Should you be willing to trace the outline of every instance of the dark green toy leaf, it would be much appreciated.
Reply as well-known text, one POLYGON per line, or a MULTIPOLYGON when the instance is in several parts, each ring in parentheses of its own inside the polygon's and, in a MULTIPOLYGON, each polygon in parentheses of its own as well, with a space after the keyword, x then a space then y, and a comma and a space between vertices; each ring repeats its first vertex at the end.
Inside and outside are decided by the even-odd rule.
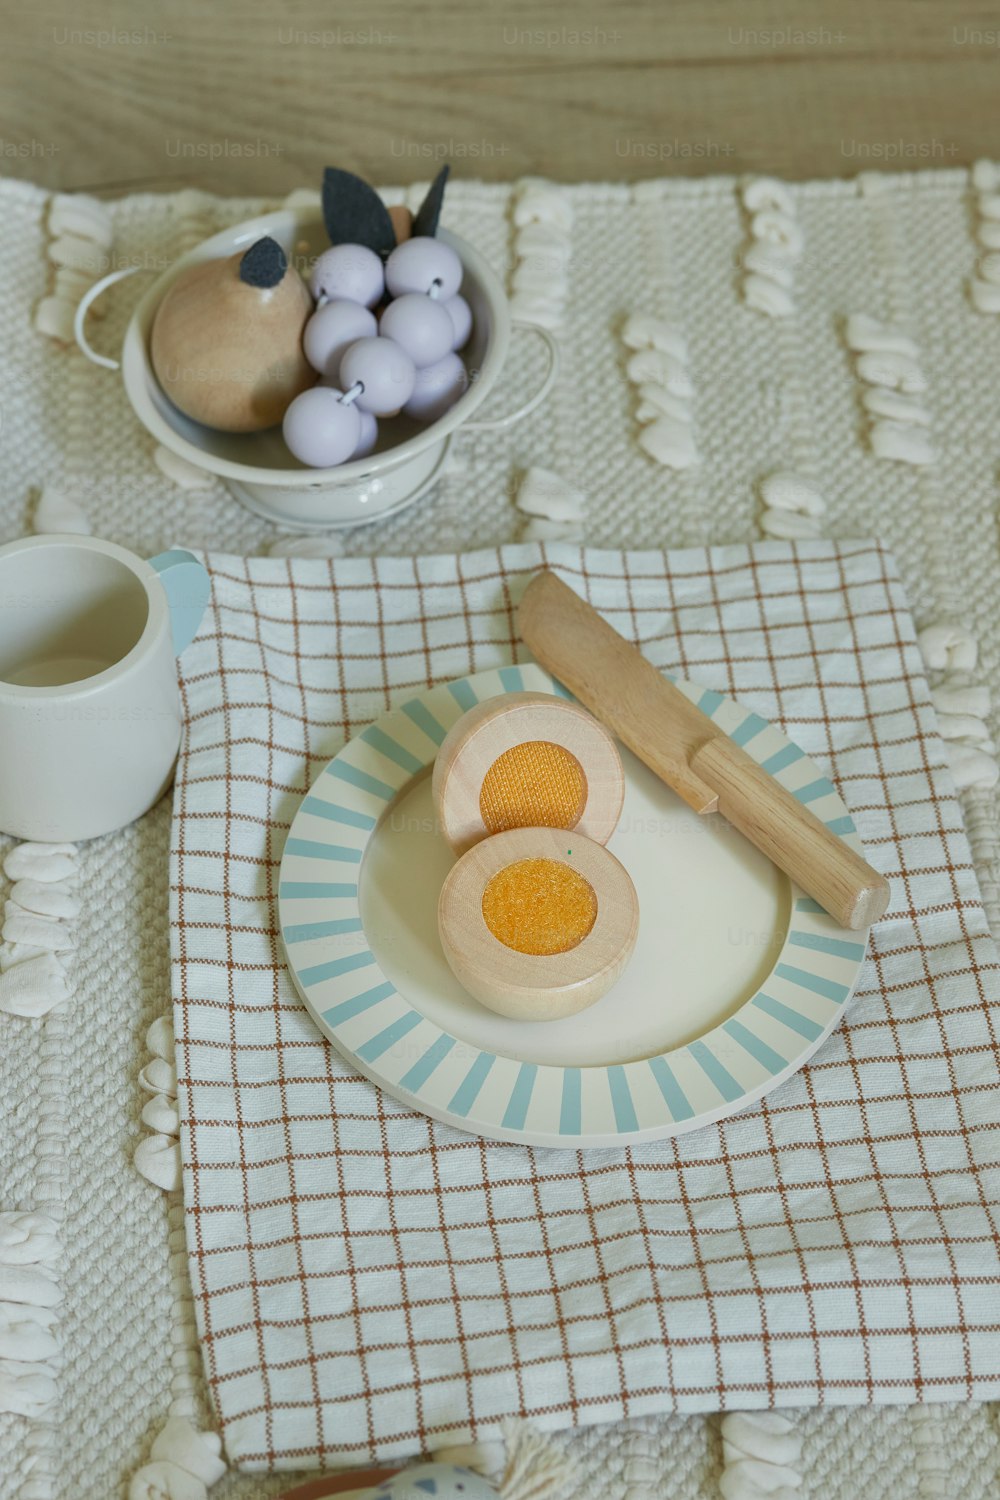
POLYGON ((396 240, 392 222, 387 209, 376 191, 359 177, 344 170, 327 167, 324 172, 322 192, 322 205, 325 224, 332 245, 347 243, 365 245, 384 258, 395 248, 396 240))
POLYGON ((413 237, 424 236, 433 237, 436 233, 442 209, 445 190, 451 168, 446 164, 441 169, 432 183, 414 219, 412 230, 413 237))
POLYGON ((239 270, 240 279, 246 284, 266 289, 272 288, 281 282, 287 269, 287 258, 280 244, 271 237, 264 237, 256 242, 246 251, 241 260, 239 270))

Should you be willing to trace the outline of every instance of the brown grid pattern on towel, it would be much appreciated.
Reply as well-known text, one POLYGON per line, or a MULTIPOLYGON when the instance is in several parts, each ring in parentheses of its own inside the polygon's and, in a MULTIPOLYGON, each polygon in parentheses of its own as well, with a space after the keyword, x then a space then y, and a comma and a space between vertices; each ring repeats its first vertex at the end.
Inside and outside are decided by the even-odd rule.
POLYGON ((846 1018, 809 1066, 747 1112, 673 1140, 622 1151, 543 1151, 482 1141, 411 1113, 354 1073, 316 1033, 283 968, 274 907, 281 848, 299 799, 341 741, 393 704, 437 682, 525 657, 513 623, 516 597, 544 550, 518 546, 462 557, 319 561, 212 558, 214 614, 183 662, 188 733, 177 779, 172 857, 174 999, 191 1272, 207 1373, 231 1458, 245 1467, 290 1467, 397 1456, 491 1433, 508 1413, 555 1425, 617 1419, 659 1410, 996 1397, 1000 1392, 1000 1130, 997 1125, 997 965, 905 601, 891 558, 876 543, 763 543, 756 546, 624 554, 549 547, 548 559, 655 662, 733 695, 782 726, 832 773, 894 895, 846 1018))

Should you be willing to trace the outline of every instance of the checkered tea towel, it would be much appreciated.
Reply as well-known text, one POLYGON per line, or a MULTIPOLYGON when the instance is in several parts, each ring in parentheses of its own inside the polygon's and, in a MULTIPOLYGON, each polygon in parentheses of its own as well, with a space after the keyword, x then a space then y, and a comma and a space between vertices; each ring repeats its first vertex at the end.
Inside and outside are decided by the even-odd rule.
POLYGON ((300 797, 341 742, 393 704, 439 681, 524 658, 513 615, 520 590, 543 559, 538 546, 417 559, 285 560, 211 556, 213 611, 182 661, 188 736, 178 772, 172 842, 173 987, 190 1269, 207 1374, 230 1459, 244 1468, 337 1465, 402 1456, 493 1433, 509 1413, 552 1427, 665 1411, 1000 1397, 1000 1091, 997 1086, 998 967, 907 607, 892 559, 877 543, 816 541, 663 553, 548 548, 547 560, 655 662, 730 694, 783 727, 834 777, 894 895, 844 1020, 807 1067, 745 1113, 678 1138, 625 1150, 542 1150, 488 1142, 411 1113, 353 1071, 318 1034, 283 968, 274 908, 281 848, 300 797))

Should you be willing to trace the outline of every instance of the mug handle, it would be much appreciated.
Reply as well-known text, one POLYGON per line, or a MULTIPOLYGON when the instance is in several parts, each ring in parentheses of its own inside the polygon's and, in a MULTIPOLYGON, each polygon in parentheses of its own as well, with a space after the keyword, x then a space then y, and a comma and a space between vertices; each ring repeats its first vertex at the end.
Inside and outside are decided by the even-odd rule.
POLYGON ((157 573, 167 596, 175 654, 179 655, 193 639, 203 618, 211 592, 211 584, 208 572, 190 552, 182 549, 173 549, 149 559, 149 564, 157 573))
POLYGON ((517 423, 537 408, 548 395, 558 374, 560 365, 560 354, 558 341, 550 331, 542 325, 516 318, 512 323, 512 328, 536 335, 544 342, 548 357, 548 364, 541 385, 526 401, 509 413, 494 419, 471 420, 461 424, 460 433, 496 431, 502 430, 517 423))

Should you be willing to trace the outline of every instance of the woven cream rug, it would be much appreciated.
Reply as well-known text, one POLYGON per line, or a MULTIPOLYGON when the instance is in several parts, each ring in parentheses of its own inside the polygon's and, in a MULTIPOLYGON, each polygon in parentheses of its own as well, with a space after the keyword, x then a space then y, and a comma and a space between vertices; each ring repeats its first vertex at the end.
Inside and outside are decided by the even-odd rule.
MULTIPOLYGON (((956 709, 966 688, 996 681, 1000 647, 998 534, 1000 318, 988 261, 996 221, 990 174, 953 171, 791 187, 778 207, 734 180, 576 187, 542 194, 557 249, 529 273, 543 235, 525 237, 524 193, 460 182, 451 189, 445 219, 509 273, 522 300, 559 328, 565 367, 551 400, 521 426, 459 446, 454 466, 433 494, 391 523, 343 537, 349 555, 487 547, 521 535, 527 522, 516 504, 522 471, 541 465, 584 494, 582 532, 595 546, 678 546, 745 540, 790 523, 834 537, 880 534, 896 553, 918 624, 948 627, 927 642, 963 781, 963 807, 990 921, 998 931, 998 796, 988 783, 989 726, 956 709), (623 323, 637 313, 684 334, 684 358, 663 349, 622 342, 623 323), (789 495, 761 481, 790 469, 811 482, 789 495)), ((43 1180, 62 1205, 58 1399, 44 1419, 0 1415, 0 1496, 14 1500, 124 1496, 185 1374, 199 1379, 198 1357, 179 1322, 168 1241, 168 1199, 134 1171, 147 1026, 168 1009, 166 867, 169 808, 164 803, 138 826, 82 850, 85 915, 78 925, 71 1002, 39 1021, 0 1015, 0 1211, 34 1206, 43 1180)), ((117 379, 35 331, 33 316, 55 279, 50 198, 29 186, 0 183, 5 232, 0 310, 0 537, 26 532, 40 493, 78 500, 96 532, 147 554, 173 543, 261 554, 282 539, 218 487, 182 489, 156 465, 151 443, 133 422, 117 379)), ((997 1493, 1000 1439, 994 1410, 957 1407, 813 1412, 798 1417, 803 1495, 908 1497, 949 1492, 974 1499, 997 1493)), ((594 1494, 716 1495, 724 1453, 717 1419, 670 1418, 566 1435, 594 1494)), ((155 271, 212 231, 270 205, 183 195, 134 197, 113 205, 106 267, 136 263, 155 271)), ((116 353, 140 278, 112 289, 91 335, 96 347, 116 353)), ((528 340, 512 349, 509 380, 491 401, 500 413, 539 372, 528 340)), ((211 1492, 224 1500, 276 1495, 281 1482, 228 1474, 211 1492)))

